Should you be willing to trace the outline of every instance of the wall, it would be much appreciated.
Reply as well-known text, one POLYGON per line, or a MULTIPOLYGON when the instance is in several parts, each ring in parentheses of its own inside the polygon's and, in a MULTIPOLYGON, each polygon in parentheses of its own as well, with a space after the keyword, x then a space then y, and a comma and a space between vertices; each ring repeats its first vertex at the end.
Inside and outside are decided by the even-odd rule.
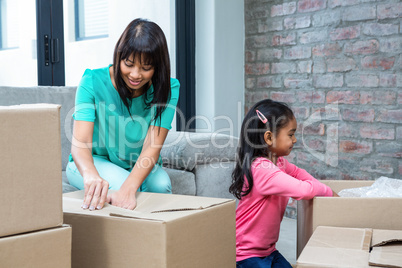
POLYGON ((402 60, 402 43, 401 30, 402 2, 395 0, 312 0, 284 1, 245 0, 245 110, 262 98, 270 98, 288 103, 292 106, 298 121, 298 141, 289 159, 300 167, 307 169, 315 177, 323 179, 375 179, 381 176, 396 178, 402 178, 402 78, 401 70, 402 60))
POLYGON ((244 0, 196 0, 196 113, 197 118, 196 123, 198 132, 212 132, 228 134, 234 136, 238 136, 240 131, 241 121, 243 113, 244 93, 243 89, 244 81, 244 0))
POLYGON ((18 27, 19 41, 19 48, 0 50, 0 62, 2 63, 0 67, 0 86, 28 86, 37 85, 37 63, 36 40, 36 12, 35 1, 32 0, 28 1, 19 1, 13 4, 17 5, 17 14, 9 14, 15 21, 20 22, 17 26, 18 27))

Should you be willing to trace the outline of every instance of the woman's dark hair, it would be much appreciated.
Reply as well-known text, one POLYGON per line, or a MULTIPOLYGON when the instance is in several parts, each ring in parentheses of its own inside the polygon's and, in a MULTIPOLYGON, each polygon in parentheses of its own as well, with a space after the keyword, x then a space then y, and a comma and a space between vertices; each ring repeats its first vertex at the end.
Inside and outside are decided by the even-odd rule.
POLYGON ((170 63, 167 44, 165 36, 162 30, 156 23, 143 19, 135 19, 127 26, 116 44, 113 56, 113 63, 114 77, 118 93, 131 116, 130 108, 132 99, 132 93, 124 81, 121 74, 120 63, 123 60, 128 59, 132 54, 134 58, 145 61, 145 65, 152 65, 154 69, 152 80, 154 91, 152 95, 146 94, 144 100, 148 109, 156 103, 156 112, 153 120, 161 120, 161 115, 165 108, 170 98, 171 91, 170 78, 170 63))
POLYGON ((240 199, 251 192, 253 185, 253 178, 251 172, 251 166, 253 161, 258 157, 267 157, 269 153, 268 145, 266 143, 264 139, 264 133, 269 130, 275 135, 277 135, 281 129, 287 125, 289 121, 295 118, 293 112, 286 104, 268 99, 265 99, 255 104, 246 114, 242 124, 238 149, 237 147, 236 164, 232 176, 232 183, 229 190, 236 198, 240 199), (262 113, 268 121, 265 124, 258 116, 256 110, 262 113), (245 176, 247 179, 247 188, 244 188, 245 180, 245 176))

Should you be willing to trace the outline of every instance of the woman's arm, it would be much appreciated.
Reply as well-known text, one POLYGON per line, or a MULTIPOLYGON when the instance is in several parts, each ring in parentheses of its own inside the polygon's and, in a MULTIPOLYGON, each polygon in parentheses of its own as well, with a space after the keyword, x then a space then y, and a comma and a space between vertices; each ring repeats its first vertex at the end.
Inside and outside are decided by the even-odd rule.
POLYGON ((148 130, 141 153, 134 167, 125 181, 119 190, 109 195, 107 199, 107 202, 119 207, 130 209, 134 209, 136 206, 136 199, 135 194, 143 182, 153 169, 159 158, 160 152, 169 130, 165 128, 151 125, 148 130))
POLYGON ((92 141, 93 137, 94 123, 86 121, 74 121, 71 153, 75 163, 84 180, 84 186, 85 190, 84 201, 82 206, 84 209, 89 208, 90 210, 101 209, 106 201, 109 184, 106 180, 102 179, 95 167, 92 155, 92 141))

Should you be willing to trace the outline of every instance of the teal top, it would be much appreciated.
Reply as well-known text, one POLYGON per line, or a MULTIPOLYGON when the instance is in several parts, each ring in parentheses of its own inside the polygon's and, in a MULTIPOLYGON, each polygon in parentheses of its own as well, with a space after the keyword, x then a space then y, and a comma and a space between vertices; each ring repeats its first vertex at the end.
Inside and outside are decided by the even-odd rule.
MULTIPOLYGON (((97 69, 87 69, 82 78, 76 92, 75 109, 73 116, 74 120, 94 122, 94 126, 92 150, 92 154, 106 159, 125 169, 131 169, 136 162, 141 152, 148 129, 150 125, 159 126, 170 130, 172 121, 174 116, 179 96, 179 89, 180 85, 177 79, 171 78, 171 97, 166 108, 163 112, 160 120, 152 120, 156 111, 155 105, 147 109, 145 101, 151 102, 154 90, 153 85, 141 96, 133 98, 130 108, 131 116, 112 83, 109 72, 110 64, 108 67, 97 69)), ((74 161, 70 153, 69 162, 74 161)), ((161 163, 160 155, 157 163, 161 163)))

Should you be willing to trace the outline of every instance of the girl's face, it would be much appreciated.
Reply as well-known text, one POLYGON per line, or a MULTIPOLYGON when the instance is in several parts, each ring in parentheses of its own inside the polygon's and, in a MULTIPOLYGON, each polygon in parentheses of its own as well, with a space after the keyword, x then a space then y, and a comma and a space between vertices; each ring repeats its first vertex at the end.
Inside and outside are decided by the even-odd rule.
POLYGON ((271 152, 277 154, 275 155, 279 157, 282 156, 288 156, 293 148, 293 146, 297 141, 297 140, 295 136, 297 125, 296 119, 294 119, 294 118, 289 121, 287 125, 280 129, 276 136, 274 135, 273 134, 272 141, 272 145, 270 149, 271 152))
MULTIPOLYGON (((151 80, 153 76, 154 72, 154 66, 145 64, 145 59, 141 54, 141 61, 139 57, 134 58, 134 55, 132 55, 125 59, 121 60, 120 65, 121 74, 124 81, 128 87, 134 91, 136 91, 143 88, 146 90, 149 85, 151 84, 151 80)), ((143 93, 141 89, 139 95, 143 93)))

